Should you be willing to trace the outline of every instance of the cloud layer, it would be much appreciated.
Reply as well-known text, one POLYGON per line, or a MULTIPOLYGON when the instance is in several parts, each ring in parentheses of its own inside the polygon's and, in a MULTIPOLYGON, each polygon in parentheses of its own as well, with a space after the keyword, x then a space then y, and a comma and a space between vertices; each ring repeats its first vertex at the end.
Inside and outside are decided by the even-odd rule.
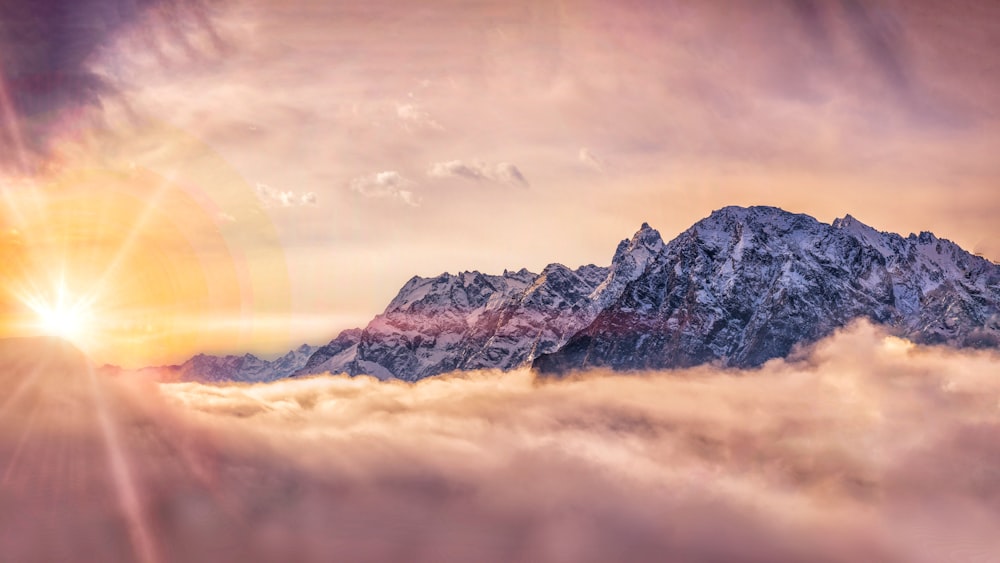
POLYGON ((203 560, 220 554, 249 561, 389 560, 564 561, 653 560, 686 561, 866 561, 899 562, 986 561, 1000 550, 1000 474, 998 357, 993 353, 915 347, 862 323, 784 361, 774 361, 753 372, 718 371, 709 367, 675 372, 636 374, 585 373, 563 380, 536 380, 529 372, 479 373, 430 379, 417 384, 382 383, 370 378, 321 377, 256 386, 148 385, 120 382, 38 389, 35 415, 25 394, 3 411, 24 416, 6 421, 0 434, 0 501, 19 510, 0 512, 0 554, 13 557, 42 553, 78 558, 127 554, 137 546, 158 560, 203 560), (90 389, 97 389, 106 411, 89 409, 90 389))

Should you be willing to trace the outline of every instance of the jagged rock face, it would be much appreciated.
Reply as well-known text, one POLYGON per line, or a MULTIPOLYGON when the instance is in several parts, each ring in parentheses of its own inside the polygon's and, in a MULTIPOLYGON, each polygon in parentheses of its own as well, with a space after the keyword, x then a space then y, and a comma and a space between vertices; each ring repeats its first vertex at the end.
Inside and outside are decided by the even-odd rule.
POLYGON ((615 301, 624 291, 626 285, 640 276, 645 270, 654 257, 662 251, 664 244, 659 232, 651 228, 647 223, 643 223, 639 230, 631 240, 627 239, 621 241, 616 250, 607 276, 597 288, 592 296, 593 302, 591 306, 595 315, 615 301))
POLYGON ((554 351, 592 319, 591 295, 608 273, 607 269, 594 266, 585 266, 575 271, 559 264, 548 265, 529 286, 505 302, 497 313, 471 331, 472 341, 484 343, 460 364, 462 369, 513 369, 533 360, 538 355, 554 351))
POLYGON ((648 224, 618 245, 610 267, 584 266, 575 270, 553 263, 537 274, 522 270, 497 276, 472 272, 409 280, 385 310, 364 329, 345 330, 334 341, 314 351, 306 347, 272 363, 251 356, 195 357, 180 368, 193 379, 258 381, 328 372, 414 380, 455 370, 484 369, 507 370, 530 364, 545 373, 599 366, 620 370, 681 367, 711 362, 737 367, 754 367, 772 358, 785 356, 797 345, 813 342, 857 318, 866 318, 918 343, 1000 348, 1000 267, 927 232, 907 237, 876 231, 848 215, 830 225, 772 207, 726 207, 701 220, 668 244, 648 224))
POLYGON ((457 275, 443 274, 435 278, 413 278, 403 288, 384 313, 376 317, 362 332, 355 359, 345 369, 349 374, 365 373, 381 378, 398 378, 411 380, 458 369, 464 360, 484 346, 491 326, 495 326, 504 303, 531 283, 535 275, 523 270, 499 276, 484 275, 478 272, 464 272, 457 275))
POLYGON ((589 307, 591 294, 607 275, 607 269, 587 265, 575 271, 560 265, 550 265, 539 275, 524 270, 495 277, 470 271, 456 275, 445 274, 433 279, 415 278, 406 284, 384 313, 375 318, 362 333, 354 359, 342 367, 345 372, 413 380, 455 370, 483 368, 510 369, 531 361, 540 352, 553 351, 592 319, 589 307))
POLYGON ((331 343, 316 349, 303 366, 294 372, 293 376, 323 373, 341 373, 348 364, 354 359, 362 331, 361 329, 351 329, 342 331, 331 343))
POLYGON ((508 370, 527 365, 540 355, 556 351, 573 335, 590 323, 606 303, 614 301, 629 283, 641 274, 650 260, 663 248, 663 242, 658 232, 644 224, 635 237, 620 242, 611 268, 588 265, 572 270, 560 264, 550 264, 538 275, 525 270, 494 276, 472 272, 428 278, 416 277, 407 282, 383 314, 376 317, 361 333, 356 342, 342 334, 296 375, 325 372, 373 375, 382 379, 394 378, 414 380, 455 370, 486 369, 508 370))
POLYGON ((591 324, 569 340, 558 352, 538 358, 533 365, 544 373, 599 366, 622 369, 683 367, 713 361, 729 366, 752 367, 788 354, 795 345, 812 342, 857 318, 867 318, 917 342, 944 343, 960 346, 997 346, 1000 329, 997 322, 1000 299, 1000 268, 928 233, 906 238, 876 231, 848 216, 829 226, 804 215, 794 215, 772 207, 720 209, 669 243, 638 278, 628 285, 617 300, 602 310, 591 324))

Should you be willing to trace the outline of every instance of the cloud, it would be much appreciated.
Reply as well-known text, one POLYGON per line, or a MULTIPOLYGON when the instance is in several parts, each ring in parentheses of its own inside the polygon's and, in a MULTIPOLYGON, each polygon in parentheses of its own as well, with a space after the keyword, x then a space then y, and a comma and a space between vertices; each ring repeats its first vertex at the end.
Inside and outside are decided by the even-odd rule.
POLYGON ((501 162, 494 167, 493 179, 499 183, 523 187, 529 187, 528 182, 518 168, 511 163, 501 162))
POLYGON ((0 4, 0 48, 4 55, 4 63, 0 67, 0 143, 14 149, 0 151, 0 166, 12 167, 23 173, 33 172, 38 158, 47 156, 52 135, 86 125, 81 110, 100 111, 104 103, 117 95, 121 85, 117 76, 95 70, 92 64, 123 32, 147 25, 154 19, 161 33, 146 33, 145 46, 154 52, 166 43, 186 48, 189 55, 197 50, 189 40, 193 33, 206 32, 218 42, 212 19, 214 0, 146 0, 139 2, 123 2, 116 0, 82 0, 78 2, 8 0, 0 4))
POLYGON ((258 196, 266 206, 293 207, 298 206, 315 205, 317 202, 317 195, 313 192, 298 194, 292 191, 279 190, 265 184, 257 183, 255 189, 258 196))
POLYGON ((350 184, 352 190, 366 197, 380 199, 393 199, 414 207, 419 206, 420 200, 413 192, 414 183, 395 171, 384 171, 353 179, 350 184))
POLYGON ((590 168, 595 171, 603 173, 607 170, 607 163, 587 148, 584 147, 579 150, 578 157, 579 162, 585 166, 590 168))
POLYGON ((427 111, 412 103, 403 103, 401 104, 396 104, 396 110, 397 116, 407 128, 423 128, 441 131, 445 128, 434 120, 427 111))
POLYGON ((193 561, 220 550, 239 560, 394 560, 427 561, 605 561, 609 560, 895 562, 980 561, 999 551, 1000 495, 1000 421, 997 353, 914 346, 861 323, 794 355, 747 372, 701 368, 627 375, 592 371, 559 380, 539 380, 526 371, 472 373, 428 379, 415 384, 331 376, 256 385, 151 384, 135 377, 100 378, 98 389, 66 359, 36 351, 0 354, 0 385, 17 390, 0 413, 0 467, 5 468, 0 543, 2 559, 124 560, 138 545, 148 553, 193 561), (31 372, 42 356, 52 363, 49 371, 31 372))
POLYGON ((466 163, 460 160, 433 163, 428 170, 428 175, 433 178, 462 178, 477 181, 488 181, 500 184, 522 187, 529 187, 530 185, 519 169, 514 165, 506 162, 502 162, 492 165, 482 162, 466 163))
POLYGON ((879 70, 890 84, 902 90, 909 89, 911 81, 911 71, 907 53, 907 47, 900 32, 900 24, 890 11, 876 9, 857 0, 840 0, 848 23, 848 27, 855 36, 857 43, 863 48, 869 59, 879 70))

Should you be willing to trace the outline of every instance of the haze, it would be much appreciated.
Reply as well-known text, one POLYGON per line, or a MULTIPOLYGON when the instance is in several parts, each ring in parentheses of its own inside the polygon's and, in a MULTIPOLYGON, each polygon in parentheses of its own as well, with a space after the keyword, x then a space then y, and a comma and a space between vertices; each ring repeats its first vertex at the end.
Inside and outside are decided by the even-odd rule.
MULTIPOLYGON (((879 229, 906 233, 927 230, 1000 260, 1000 165, 999 76, 1000 8, 996 3, 874 0, 742 2, 606 1, 363 2, 156 0, 124 7, 110 1, 4 3, 0 49, 3 53, 3 249, 44 249, 51 202, 82 173, 127 180, 90 191, 96 216, 113 215, 124 233, 152 205, 155 215, 134 250, 162 270, 148 295, 132 281, 108 292, 164 321, 130 328, 95 355, 127 366, 180 360, 197 351, 279 352, 305 341, 325 343, 340 329, 364 325, 411 275, 436 275, 444 271, 540 268, 550 262, 608 264, 616 243, 647 220, 669 238, 718 207, 767 203, 829 221, 848 212, 879 229)), ((79 247, 108 241, 103 229, 73 229, 79 247)))

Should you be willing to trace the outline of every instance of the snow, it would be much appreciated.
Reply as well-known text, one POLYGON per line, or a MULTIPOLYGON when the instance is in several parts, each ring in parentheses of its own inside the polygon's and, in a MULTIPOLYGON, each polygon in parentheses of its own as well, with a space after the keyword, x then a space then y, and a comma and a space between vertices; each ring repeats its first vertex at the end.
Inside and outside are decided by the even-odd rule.
POLYGON ((363 360, 357 362, 360 374, 371 376, 384 381, 397 378, 394 374, 378 363, 363 360))
MULTIPOLYGON (((382 314, 370 322, 361 341, 317 366, 325 370, 416 380, 453 367, 514 369, 542 354, 555 352, 587 327, 603 312, 619 316, 638 336, 640 346, 655 332, 710 330, 722 319, 726 341, 713 341, 705 346, 725 361, 738 361, 735 348, 759 341, 748 331, 764 329, 788 302, 819 309, 801 311, 803 318, 817 318, 835 328, 837 320, 827 318, 846 307, 862 316, 878 315, 920 334, 955 334, 968 324, 969 313, 976 318, 998 318, 1000 311, 1000 267, 968 254, 949 241, 924 233, 906 238, 878 231, 848 215, 829 224, 769 207, 727 208, 714 212, 665 245, 658 232, 645 224, 633 237, 619 243, 610 268, 589 265, 572 270, 560 264, 550 264, 537 275, 524 269, 495 276, 473 271, 409 280, 382 314), (740 318, 733 323, 727 306, 739 311, 740 318), (663 306, 668 295, 674 295, 673 308, 663 306), (671 294, 678 285, 685 293, 671 294), (982 312, 965 312, 982 306, 982 312)), ((244 366, 251 377, 269 377, 274 366, 256 358, 215 359, 219 378, 244 366)), ((304 365, 308 358, 304 348, 279 360, 284 363, 304 365)), ((201 358, 200 364, 213 364, 211 359, 201 358)), ((693 338, 710 336, 684 332, 693 338)))

